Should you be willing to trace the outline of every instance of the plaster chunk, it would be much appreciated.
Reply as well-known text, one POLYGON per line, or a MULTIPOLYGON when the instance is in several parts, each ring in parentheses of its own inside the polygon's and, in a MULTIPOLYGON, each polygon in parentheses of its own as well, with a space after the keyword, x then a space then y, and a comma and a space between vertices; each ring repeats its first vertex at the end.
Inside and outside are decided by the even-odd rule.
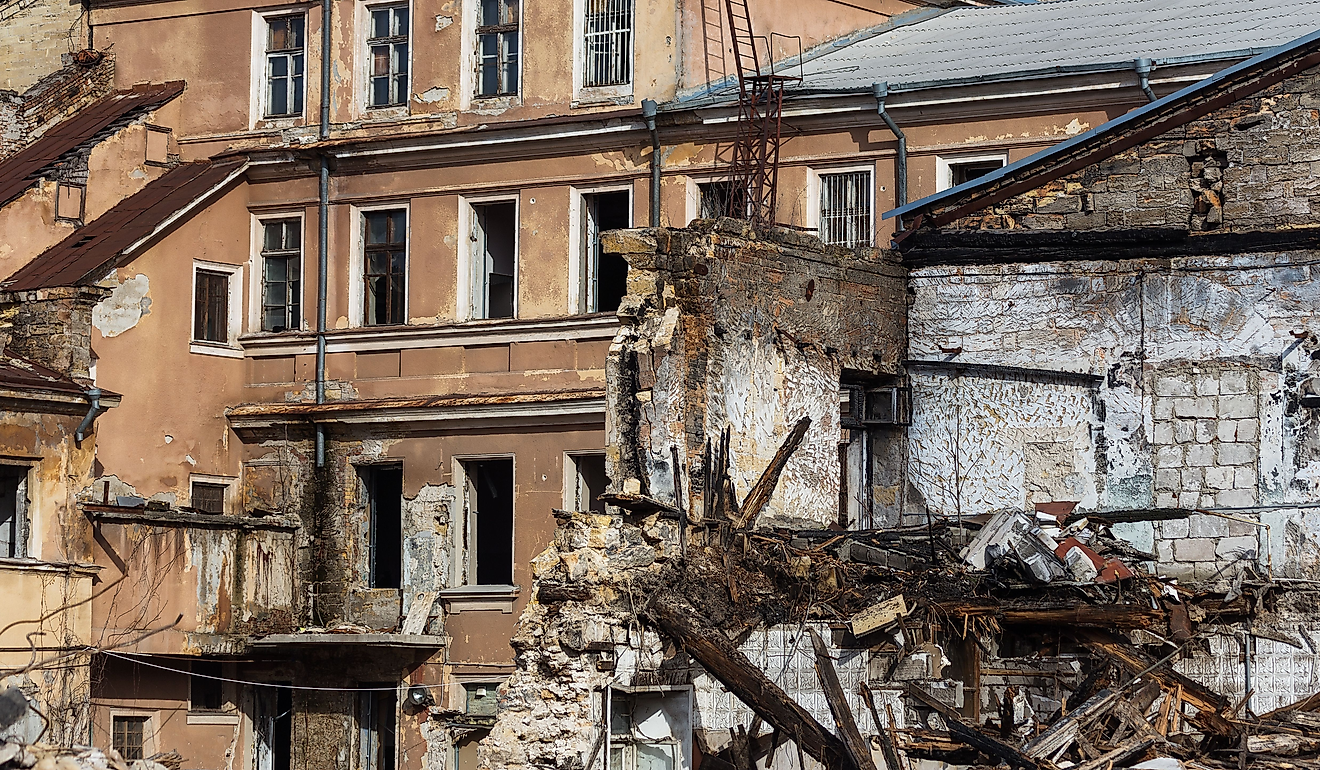
POLYGON ((139 274, 114 287, 111 295, 95 305, 92 314, 92 325, 106 337, 116 337, 135 327, 144 315, 149 314, 152 301, 148 295, 150 289, 148 276, 139 274))

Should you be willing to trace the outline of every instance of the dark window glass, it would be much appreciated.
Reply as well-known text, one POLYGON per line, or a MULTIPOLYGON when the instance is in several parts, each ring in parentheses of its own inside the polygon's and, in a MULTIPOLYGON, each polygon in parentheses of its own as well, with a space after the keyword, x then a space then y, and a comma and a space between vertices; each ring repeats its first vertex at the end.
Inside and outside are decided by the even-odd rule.
POLYGON ((263 263, 263 289, 262 330, 276 332, 301 328, 301 242, 300 221, 295 219, 263 223, 262 259, 263 263))
POLYGON ((26 555, 25 542, 25 523, 22 516, 21 496, 23 483, 26 473, 24 469, 9 467, 0 467, 0 557, 9 558, 22 557, 26 555))
POLYGON ((402 497, 402 468, 397 466, 381 466, 365 469, 364 478, 367 488, 370 527, 368 540, 370 584, 372 588, 401 588, 402 548, 401 511, 402 497))
POLYGON ((277 117, 301 114, 303 110, 304 92, 304 37, 305 17, 300 15, 268 19, 267 26, 266 57, 267 61, 267 82, 266 117, 277 117))
POLYGON ((409 18, 407 5, 375 8, 371 10, 370 36, 367 42, 370 65, 369 86, 369 107, 385 107, 407 104, 408 95, 409 18))
POLYGON ((368 325, 401 324, 405 321, 404 313, 406 285, 406 212, 401 210, 369 212, 364 215, 365 238, 364 261, 365 283, 364 323, 368 325))
POLYGON ((140 716, 114 716, 112 720, 112 748, 116 750, 124 760, 128 761, 144 759, 145 736, 148 717, 140 716))
POLYGON ((494 96, 514 94, 518 92, 518 83, 520 44, 520 0, 480 0, 478 7, 477 34, 477 96, 494 96))
POLYGON ((191 500, 193 509, 210 514, 223 514, 226 486, 222 484, 195 482, 191 486, 191 500))
POLYGON ((950 163, 951 182, 952 186, 957 186, 1002 168, 1004 164, 1000 159, 993 159, 995 160, 960 163, 950 163))
POLYGON ((606 231, 631 227, 631 202, 629 192, 612 192, 584 196, 585 236, 583 240, 587 250, 584 274, 585 282, 586 312, 615 312, 627 290, 628 263, 621 255, 605 253, 602 247, 601 234, 606 231))
POLYGON ((195 301, 194 340, 228 343, 229 339, 228 331, 229 299, 229 274, 204 270, 198 270, 196 274, 195 301))
POLYGON ((514 511, 513 459, 493 459, 469 462, 464 465, 468 483, 467 497, 471 515, 472 542, 469 557, 474 563, 472 571, 477 585, 511 585, 513 581, 513 562, 512 547, 514 511))

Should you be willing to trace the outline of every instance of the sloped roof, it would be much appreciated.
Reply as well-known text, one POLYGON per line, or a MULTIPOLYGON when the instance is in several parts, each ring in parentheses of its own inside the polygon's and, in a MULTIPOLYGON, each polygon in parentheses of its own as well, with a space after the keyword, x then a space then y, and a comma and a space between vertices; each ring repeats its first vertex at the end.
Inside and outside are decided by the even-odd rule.
POLYGON ((1156 66, 1206 60, 1248 58, 1320 28, 1320 3, 1313 0, 1053 0, 1034 4, 957 8, 909 24, 895 23, 868 37, 845 39, 832 46, 816 49, 804 58, 802 92, 869 93, 873 82, 889 82, 891 92, 954 84, 1098 70, 1131 69, 1135 58, 1151 58, 1156 66))
POLYGON ((182 214, 199 204, 238 176, 246 166, 246 158, 233 158, 219 161, 202 161, 180 164, 37 257, 0 284, 7 292, 89 284, 101 279, 107 271, 125 262, 135 248, 166 229, 182 214))
POLYGON ((0 349, 0 389, 11 390, 38 390, 81 395, 86 389, 69 378, 41 365, 0 349))
POLYGON ((142 85, 110 94, 85 107, 50 129, 32 144, 0 162, 0 206, 7 204, 37 182, 44 170, 68 154, 107 130, 143 111, 154 109, 178 96, 184 89, 184 81, 172 81, 167 83, 142 85))
POLYGON ((923 227, 936 228, 1095 163, 1190 122, 1276 83, 1320 64, 1320 31, 1315 31, 1274 49, 1229 67, 1212 76, 1058 144, 968 182, 884 213, 883 218, 921 216, 923 227))

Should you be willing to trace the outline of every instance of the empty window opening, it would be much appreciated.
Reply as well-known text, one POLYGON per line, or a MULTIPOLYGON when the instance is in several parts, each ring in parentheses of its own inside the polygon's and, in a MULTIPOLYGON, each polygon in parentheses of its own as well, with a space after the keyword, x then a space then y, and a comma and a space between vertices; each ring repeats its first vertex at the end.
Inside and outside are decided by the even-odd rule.
POLYGON ((370 8, 370 29, 367 43, 370 66, 369 107, 387 107, 407 104, 409 85, 409 11, 406 5, 370 8))
POLYGON ((401 524, 403 475, 401 466, 377 466, 364 469, 364 481, 366 486, 369 521, 369 585, 373 588, 401 588, 402 566, 402 528, 401 524))
POLYGON ((631 195, 626 191, 583 195, 584 256, 585 312, 615 312, 627 290, 628 263, 620 254, 604 254, 601 238, 602 232, 631 227, 631 195))
POLYGON ((223 484, 199 482, 191 482, 191 507, 195 510, 202 513, 218 515, 225 513, 225 499, 227 486, 223 484))
POLYGON ((407 227, 407 212, 403 210, 370 211, 364 214, 364 272, 365 298, 364 303, 365 325, 403 324, 405 320, 407 227))
POLYGON ((516 94, 518 90, 520 43, 520 0, 479 0, 477 7, 476 35, 477 75, 477 97, 487 97, 516 94))
MULTIPOLYGON (((253 728, 255 733, 254 750, 254 770, 290 770, 291 765, 292 729, 293 718, 292 691, 287 686, 260 686, 255 688, 253 728)), ((289 683, 275 683, 282 685, 289 683)))
POLYGON ((191 665, 190 688, 190 711, 221 711, 226 703, 223 694, 222 667, 220 663, 213 661, 194 661, 191 665))
POLYGON ((394 688, 393 683, 363 683, 359 699, 360 770, 393 770, 395 766, 397 719, 397 690, 380 688, 394 688))
POLYGON ((685 691, 627 693, 609 688, 607 694, 610 719, 609 744, 609 770, 684 770, 692 766, 690 693, 685 691))
POLYGON ((262 222, 262 248, 261 252, 263 276, 262 309, 262 331, 277 332, 301 328, 301 222, 297 219, 262 222))
POLYGON ((229 342, 229 289, 230 277, 228 273, 200 269, 196 271, 195 290, 194 340, 224 343, 229 342))
POLYGON ((464 464, 467 504, 470 524, 469 559, 469 573, 476 585, 513 585, 513 539, 514 507, 513 460, 509 458, 468 461, 464 464))
POLYGON ((143 716, 112 716, 112 747, 127 761, 140 760, 145 758, 145 751, 148 728, 149 717, 143 716))
POLYGON ((729 180, 698 183, 699 201, 699 219, 713 219, 729 216, 745 216, 747 208, 747 198, 745 194, 737 195, 737 188, 734 182, 729 180))
POLYGON ((593 87, 627 85, 631 80, 632 48, 632 0, 585 0, 584 17, 584 87, 593 87))
POLYGON ((266 36, 266 94, 265 117, 280 117, 299 115, 303 112, 304 92, 304 45, 305 17, 300 14, 267 19, 266 36))
POLYGON ((59 182, 56 191, 56 219, 73 223, 79 225, 83 224, 85 212, 86 186, 59 182))
POLYGON ((20 558, 26 556, 27 529, 26 524, 26 491, 27 469, 9 466, 0 466, 0 558, 20 558))
POLYGON ((840 420, 843 432, 839 448, 840 478, 840 499, 839 524, 846 528, 867 530, 897 525, 901 517, 905 455, 903 451, 905 434, 902 427, 910 422, 910 389, 903 387, 844 381, 840 388, 840 420))
POLYGON ((605 456, 601 454, 571 456, 575 486, 573 497, 573 510, 581 512, 605 513, 605 503, 598 498, 605 493, 608 482, 606 474, 605 456))
POLYGON ((473 278, 473 318, 514 318, 515 303, 517 256, 517 204, 513 200, 495 203, 477 204, 472 206, 474 219, 472 234, 474 251, 473 278))
POLYGON ((820 204, 820 239, 827 244, 853 248, 871 246, 873 241, 872 209, 873 189, 870 170, 833 174, 820 174, 821 197, 820 204))
POLYGON ((1001 159, 994 159, 966 162, 949 162, 950 186, 957 186, 1002 168, 1005 162, 1001 159))
POLYGON ((146 125, 145 163, 154 166, 167 166, 169 162, 169 143, 172 130, 166 127, 151 125, 146 125))

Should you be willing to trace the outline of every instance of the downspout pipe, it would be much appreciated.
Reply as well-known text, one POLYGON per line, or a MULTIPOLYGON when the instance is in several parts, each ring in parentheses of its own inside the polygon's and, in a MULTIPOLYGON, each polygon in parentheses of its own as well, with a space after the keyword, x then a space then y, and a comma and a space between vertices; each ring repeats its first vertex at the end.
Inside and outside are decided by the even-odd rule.
MULTIPOLYGON (((329 157, 323 149, 319 159, 318 212, 318 265, 316 339, 316 404, 325 403, 328 258, 329 157)), ((321 93, 319 139, 324 142, 330 135, 331 63, 332 0, 322 0, 321 39, 321 93)), ((315 462, 317 468, 324 468, 326 461, 324 424, 317 423, 315 430, 315 462)))
MULTIPOLYGON (((872 85, 873 94, 876 100, 878 114, 897 139, 896 170, 896 199, 895 208, 902 207, 908 203, 908 174, 907 139, 905 134, 888 113, 886 109, 886 101, 888 93, 888 82, 877 82, 872 85)), ((898 217, 896 225, 897 230, 902 231, 904 227, 902 218, 898 217)))
POLYGON ((660 227, 660 206, 661 174, 662 170, 660 153, 661 147, 656 121, 657 109, 657 103, 650 99, 643 99, 642 104, 642 115, 650 134, 652 145, 650 199, 650 227, 660 227))
POLYGON ((102 391, 98 388, 91 388, 84 393, 89 402, 89 410, 75 431, 75 441, 80 444, 87 438, 90 433, 96 418, 108 409, 101 404, 102 391))
POLYGON ((1139 86, 1144 94, 1150 102, 1155 102, 1158 98, 1150 86, 1150 75, 1153 70, 1153 61, 1149 58, 1143 57, 1135 60, 1134 64, 1138 80, 1139 86))

